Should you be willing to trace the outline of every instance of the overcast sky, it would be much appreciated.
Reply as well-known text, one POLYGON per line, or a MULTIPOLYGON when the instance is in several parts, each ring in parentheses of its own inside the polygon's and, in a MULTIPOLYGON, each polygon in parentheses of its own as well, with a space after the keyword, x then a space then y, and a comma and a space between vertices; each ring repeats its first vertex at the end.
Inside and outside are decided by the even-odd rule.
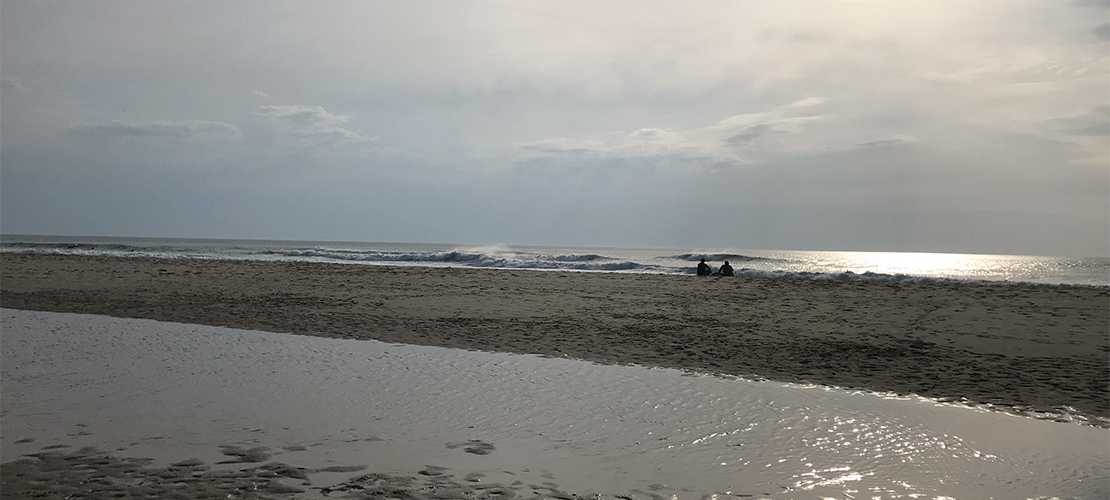
POLYGON ((1107 0, 738 0, 718 2, 541 2, 1 1, 0 8, 0 231, 5 233, 475 243, 653 246, 694 248, 916 251, 1090 256, 1110 254, 1110 8, 1107 0))

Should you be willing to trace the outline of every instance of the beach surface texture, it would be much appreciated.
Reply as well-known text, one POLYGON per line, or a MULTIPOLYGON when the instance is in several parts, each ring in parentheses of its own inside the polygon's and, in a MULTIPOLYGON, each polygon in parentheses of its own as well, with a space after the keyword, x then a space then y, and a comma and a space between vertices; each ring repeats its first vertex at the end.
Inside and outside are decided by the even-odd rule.
POLYGON ((896 283, 704 277, 690 276, 203 260, 7 254, 0 259, 0 306, 5 308, 94 314, 348 339, 374 339, 387 342, 576 358, 604 363, 635 364, 922 396, 989 406, 1018 414, 1067 415, 1105 428, 1110 418, 1110 343, 1107 338, 1110 291, 1105 288, 962 283, 896 283))

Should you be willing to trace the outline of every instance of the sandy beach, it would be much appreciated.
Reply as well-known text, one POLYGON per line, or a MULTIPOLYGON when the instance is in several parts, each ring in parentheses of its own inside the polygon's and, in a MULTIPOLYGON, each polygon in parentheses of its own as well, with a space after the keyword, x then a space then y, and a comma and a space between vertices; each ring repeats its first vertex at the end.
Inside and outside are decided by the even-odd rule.
POLYGON ((1016 413, 1067 411, 1105 427, 1110 413, 1110 343, 1108 339, 1108 289, 1010 285, 881 283, 725 278, 684 276, 191 260, 5 254, 0 261, 0 305, 5 308, 95 314, 339 338, 578 358, 605 363, 635 364, 907 394, 980 404, 1016 413))

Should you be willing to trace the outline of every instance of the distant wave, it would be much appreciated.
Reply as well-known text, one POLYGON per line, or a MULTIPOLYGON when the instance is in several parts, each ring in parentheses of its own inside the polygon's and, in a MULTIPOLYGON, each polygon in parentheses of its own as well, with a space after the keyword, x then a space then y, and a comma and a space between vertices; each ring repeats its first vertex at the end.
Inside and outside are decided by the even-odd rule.
POLYGON ((106 256, 111 257, 138 257, 206 259, 217 258, 201 250, 169 246, 139 246, 124 244, 102 243, 49 243, 27 242, 14 242, 0 245, 0 252, 11 253, 66 255, 106 256))
POLYGON ((555 260, 566 262, 587 262, 599 260, 608 260, 611 258, 595 254, 572 254, 568 255, 564 255, 551 257, 555 260))
POLYGON ((107 252, 133 252, 139 250, 139 247, 123 244, 59 243, 13 242, 3 246, 12 251, 23 253, 75 253, 96 251, 107 252))
POLYGON ((316 259, 342 261, 367 262, 423 262, 462 263, 478 261, 487 256, 481 253, 469 253, 457 251, 437 252, 397 252, 353 250, 318 248, 308 249, 280 249, 264 251, 264 255, 297 259, 316 259))
POLYGON ((780 259, 752 256, 739 254, 721 253, 686 253, 669 257, 674 260, 694 262, 699 262, 700 260, 715 261, 746 262, 761 261, 770 262, 784 260, 780 259))
POLYGON ((460 265, 466 267, 552 270, 607 271, 668 272, 666 268, 611 258, 596 254, 545 255, 513 252, 505 249, 456 250, 433 252, 412 251, 408 252, 373 251, 313 248, 309 249, 282 249, 267 251, 267 255, 278 259, 359 262, 363 263, 426 264, 460 265))

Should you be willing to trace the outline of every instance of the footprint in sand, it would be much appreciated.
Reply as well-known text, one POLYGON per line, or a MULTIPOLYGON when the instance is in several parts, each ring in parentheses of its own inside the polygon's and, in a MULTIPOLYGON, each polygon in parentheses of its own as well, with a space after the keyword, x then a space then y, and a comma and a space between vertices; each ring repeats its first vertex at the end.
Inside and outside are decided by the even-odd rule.
POLYGON ((464 452, 478 455, 488 455, 496 449, 492 444, 477 440, 469 440, 469 441, 457 443, 447 443, 446 448, 451 449, 463 448, 464 452))
POLYGON ((269 449, 264 447, 258 447, 245 450, 236 446, 226 445, 219 446, 222 453, 227 456, 237 458, 233 460, 219 462, 220 464, 235 463, 259 463, 271 459, 271 454, 268 453, 269 449))

